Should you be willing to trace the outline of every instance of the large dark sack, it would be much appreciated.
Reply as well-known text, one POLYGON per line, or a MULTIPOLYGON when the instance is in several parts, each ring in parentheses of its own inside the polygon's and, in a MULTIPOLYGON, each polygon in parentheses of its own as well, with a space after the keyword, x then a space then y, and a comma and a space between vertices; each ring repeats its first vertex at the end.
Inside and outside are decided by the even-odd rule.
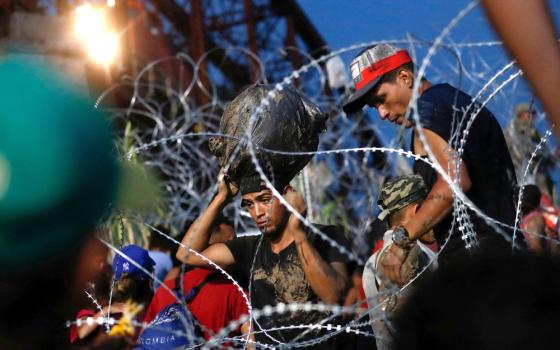
MULTIPOLYGON (((289 181, 309 162, 313 155, 283 155, 267 152, 260 148, 289 152, 312 152, 317 150, 320 133, 325 129, 326 115, 313 103, 292 90, 285 89, 277 92, 275 96, 269 99, 269 105, 263 107, 263 111, 256 116, 250 134, 260 165, 269 175, 289 181)), ((227 105, 220 121, 220 133, 238 138, 212 137, 209 142, 210 151, 218 158, 220 166, 224 167, 228 163, 233 152, 240 139, 244 138, 250 118, 262 101, 274 87, 270 85, 255 85, 246 89, 227 105)), ((232 162, 228 170, 228 175, 235 181, 255 173, 248 146, 246 143, 232 162)))

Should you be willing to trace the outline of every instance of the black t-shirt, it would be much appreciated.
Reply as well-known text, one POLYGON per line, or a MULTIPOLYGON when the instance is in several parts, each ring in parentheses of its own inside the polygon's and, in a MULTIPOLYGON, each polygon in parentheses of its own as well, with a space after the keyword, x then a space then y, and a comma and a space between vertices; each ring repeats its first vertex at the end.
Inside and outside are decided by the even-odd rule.
MULTIPOLYGON (((514 167, 500 125, 488 109, 482 108, 471 127, 465 144, 462 159, 467 169, 472 185, 466 196, 483 212, 490 217, 512 226, 515 220, 515 208, 513 200, 513 192, 516 182, 514 167)), ((465 93, 447 84, 437 84, 428 89, 418 98, 418 112, 422 127, 431 130, 448 142, 451 147, 458 151, 463 133, 473 112, 479 108, 475 103, 464 116, 463 111, 471 104, 472 98, 465 93), (451 139, 455 132, 459 132, 459 136, 451 139)), ((414 163, 414 172, 422 176, 428 188, 431 189, 437 176, 437 171, 419 160, 414 163)), ((488 226, 485 221, 469 209, 468 214, 479 239, 484 239, 490 234, 495 234, 495 230, 488 226)), ((448 234, 453 219, 451 214, 433 229, 437 240, 440 246, 448 234)), ((455 223, 452 235, 448 244, 448 252, 465 247, 461 239, 457 223, 455 223)))
MULTIPOLYGON (((241 275, 250 276, 251 284, 250 292, 251 304, 253 308, 260 309, 267 305, 275 306, 280 303, 317 303, 321 302, 318 296, 314 293, 305 276, 294 242, 277 254, 271 251, 270 240, 264 235, 259 248, 260 235, 238 238, 225 243, 231 252, 235 260, 235 267, 241 275), (252 276, 250 275, 254 260, 252 276)), ((261 332, 261 328, 265 330, 286 326, 315 324, 330 316, 329 312, 313 312, 298 311, 281 314, 274 314, 269 317, 263 316, 257 320, 261 327, 255 324, 256 338, 258 342, 269 344, 276 344, 270 338, 261 332)), ((336 262, 347 263, 349 259, 337 249, 330 246, 330 244, 308 230, 308 238, 311 244, 327 263, 336 262)), ((315 227, 348 249, 349 245, 342 232, 334 226, 315 225, 315 227)), ((288 342, 307 329, 294 329, 267 332, 270 336, 284 343, 288 342)), ((304 341, 318 337, 325 332, 313 330, 297 341, 304 341)), ((336 319, 332 321, 327 323, 336 323, 336 319)))

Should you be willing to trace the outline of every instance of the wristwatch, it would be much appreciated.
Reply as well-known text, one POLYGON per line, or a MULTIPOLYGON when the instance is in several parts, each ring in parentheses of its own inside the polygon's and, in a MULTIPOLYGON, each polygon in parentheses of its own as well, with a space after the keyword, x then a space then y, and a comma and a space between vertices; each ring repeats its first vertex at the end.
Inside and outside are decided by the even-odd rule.
POLYGON ((410 246, 413 242, 409 237, 409 235, 407 231, 404 227, 400 226, 399 226, 394 229, 392 233, 392 237, 393 243, 402 248, 406 248, 410 246))

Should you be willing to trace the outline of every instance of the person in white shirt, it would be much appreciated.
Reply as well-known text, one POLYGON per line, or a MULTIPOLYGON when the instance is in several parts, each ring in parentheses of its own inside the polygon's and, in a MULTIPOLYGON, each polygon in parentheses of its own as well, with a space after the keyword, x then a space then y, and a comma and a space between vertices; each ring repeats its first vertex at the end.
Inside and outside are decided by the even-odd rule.
POLYGON ((410 288, 401 291, 397 290, 413 279, 419 272, 427 266, 434 269, 437 265, 436 254, 422 242, 432 243, 434 240, 431 234, 424 235, 421 240, 412 242, 407 248, 400 248, 393 244, 394 229, 405 224, 411 220, 427 195, 427 189, 421 177, 417 175, 407 175, 394 178, 384 184, 381 189, 378 200, 378 204, 382 211, 379 215, 380 220, 387 220, 389 229, 384 234, 382 248, 375 252, 368 260, 364 269, 362 281, 369 308, 370 321, 376 337, 377 348, 381 350, 390 348, 392 335, 390 324, 390 320, 396 309, 408 292, 410 288), (400 265, 399 271, 388 271, 391 266, 400 265), (402 264, 386 264, 395 259, 399 260, 402 264))

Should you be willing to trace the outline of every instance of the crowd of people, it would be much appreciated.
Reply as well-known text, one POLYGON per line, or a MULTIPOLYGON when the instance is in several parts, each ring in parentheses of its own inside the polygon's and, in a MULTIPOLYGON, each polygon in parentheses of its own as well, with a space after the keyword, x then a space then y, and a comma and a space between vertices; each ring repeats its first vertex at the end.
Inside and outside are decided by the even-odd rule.
MULTIPOLYGON (((0 347, 8 349, 58 348, 93 349, 165 349, 188 348, 203 344, 209 348, 402 349, 419 348, 512 349, 548 347, 554 345, 555 321, 560 314, 558 264, 558 213, 548 199, 550 189, 517 182, 522 161, 513 160, 502 129, 491 111, 476 104, 468 94, 448 84, 418 79, 408 51, 388 44, 378 44, 359 53, 349 67, 356 87, 342 108, 350 116, 367 106, 376 109, 381 119, 411 130, 411 151, 417 156, 411 174, 386 178, 378 192, 379 215, 370 234, 378 238, 365 262, 359 257, 339 226, 308 222, 304 197, 290 183, 307 162, 266 156, 266 140, 258 139, 260 167, 251 158, 234 172, 226 166, 218 176, 216 194, 175 244, 166 227, 156 227, 146 248, 135 243, 114 248, 98 225, 115 199, 124 174, 112 154, 111 135, 102 115, 57 77, 42 67, 16 61, 0 64, 0 77, 22 86, 2 89, 4 108, 16 110, 22 118, 1 118, 0 160, 0 188, 0 262, 6 272, 0 279, 0 347), (237 198, 261 234, 238 237, 223 209, 237 198), (31 91, 38 105, 26 103, 19 91, 31 91), (26 143, 14 136, 26 134, 26 143)), ((324 121, 314 113, 312 123, 305 114, 319 109, 294 91, 279 93, 267 108, 297 113, 295 120, 314 135, 298 135, 300 143, 317 150, 317 143, 304 140, 319 137, 324 121)), ((528 134, 524 114, 517 121, 534 146, 536 136, 528 134)), ((257 125, 267 125, 264 116, 256 114, 257 125)), ((531 107, 523 106, 517 113, 533 114, 531 107)), ((278 133, 284 132, 281 120, 274 120, 278 133)), ((515 148, 519 157, 527 159, 527 151, 515 148)), ((273 87, 259 87, 266 96, 273 87)))

